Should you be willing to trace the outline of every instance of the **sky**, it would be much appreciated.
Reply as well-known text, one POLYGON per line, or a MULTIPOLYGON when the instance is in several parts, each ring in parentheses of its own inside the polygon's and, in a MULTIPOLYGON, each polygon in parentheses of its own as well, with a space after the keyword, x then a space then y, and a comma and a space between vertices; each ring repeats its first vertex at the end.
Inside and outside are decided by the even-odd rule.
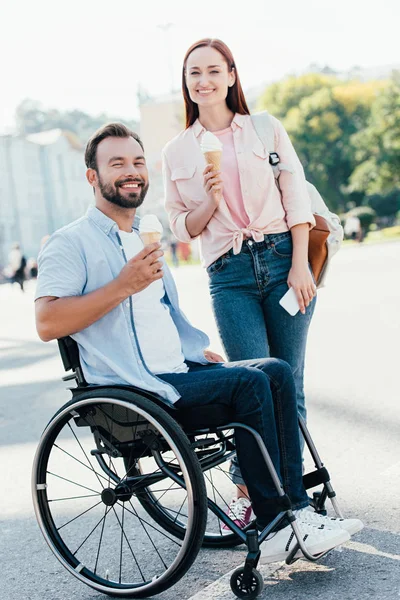
POLYGON ((230 46, 245 90, 263 83, 278 80, 286 75, 303 72, 310 64, 328 65, 337 70, 346 70, 355 65, 366 67, 398 64, 400 60, 399 32, 400 0, 381 0, 377 3, 368 3, 364 0, 247 0, 243 2, 219 0, 202 0, 201 4, 188 0, 149 0, 140 2, 133 0, 70 0, 66 2, 50 0, 0 0, 0 132, 13 128, 15 107, 26 97, 37 100, 46 108, 79 109, 94 115, 104 112, 119 118, 139 118, 137 91, 139 85, 153 96, 168 93, 172 87, 179 90, 182 59, 188 47, 202 37, 219 37, 230 46))

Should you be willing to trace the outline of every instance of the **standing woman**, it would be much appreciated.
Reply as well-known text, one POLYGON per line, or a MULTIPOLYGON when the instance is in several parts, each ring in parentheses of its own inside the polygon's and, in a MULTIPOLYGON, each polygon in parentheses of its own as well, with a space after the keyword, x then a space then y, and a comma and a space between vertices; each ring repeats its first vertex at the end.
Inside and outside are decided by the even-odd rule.
MULTIPOLYGON (((282 171, 279 179, 281 194, 277 188, 268 153, 254 129, 231 51, 221 40, 206 38, 192 45, 186 53, 183 64, 182 85, 186 116, 186 129, 166 145, 163 152, 163 168, 167 210, 172 230, 178 239, 187 243, 199 236, 203 264, 207 269, 213 309, 223 345, 229 361, 271 357, 283 359, 291 365, 295 378, 299 414, 306 416, 303 379, 307 333, 314 309, 316 289, 308 262, 308 245, 309 231, 315 224, 302 167, 283 125, 274 117, 275 149, 282 163, 292 166, 293 172, 282 171), (207 165, 200 146, 205 131, 212 132, 223 145, 221 170, 217 171, 211 163, 207 165), (279 301, 290 286, 295 290, 301 310, 292 317, 280 306, 279 301)), ((239 526, 245 526, 250 521, 251 509, 237 462, 232 466, 233 480, 238 486, 238 497, 231 502, 231 514, 239 526)))

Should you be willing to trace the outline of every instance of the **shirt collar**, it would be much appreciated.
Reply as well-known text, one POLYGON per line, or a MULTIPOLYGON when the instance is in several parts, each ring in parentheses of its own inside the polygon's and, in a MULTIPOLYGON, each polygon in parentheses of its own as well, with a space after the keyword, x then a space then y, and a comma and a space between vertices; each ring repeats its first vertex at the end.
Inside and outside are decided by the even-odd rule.
MULTIPOLYGON (((91 205, 88 209, 86 215, 90 219, 98 226, 108 235, 113 231, 118 231, 118 227, 117 223, 106 215, 95 206, 91 205)), ((138 230, 139 226, 140 218, 135 214, 133 225, 133 230, 138 230)))
MULTIPOLYGON (((244 122, 246 115, 244 115, 236 113, 233 118, 231 126, 233 130, 234 131, 235 131, 237 127, 242 128, 244 124, 244 122)), ((202 133, 206 130, 200 122, 198 118, 193 124, 192 127, 193 132, 196 138, 202 133)))

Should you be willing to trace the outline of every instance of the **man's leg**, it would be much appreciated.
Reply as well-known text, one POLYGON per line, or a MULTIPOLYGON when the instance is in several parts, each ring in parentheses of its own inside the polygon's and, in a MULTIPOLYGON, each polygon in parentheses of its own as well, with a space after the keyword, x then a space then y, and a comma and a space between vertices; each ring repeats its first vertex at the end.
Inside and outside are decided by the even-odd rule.
MULTIPOLYGON (((275 409, 272 397, 269 378, 264 370, 247 363, 242 366, 231 363, 192 367, 189 373, 165 374, 158 376, 173 385, 182 396, 176 406, 181 407, 212 405, 216 403, 228 405, 234 411, 235 419, 255 429, 262 437, 278 475, 282 474, 288 483, 293 473, 294 481, 290 481, 291 499, 294 508, 302 508, 308 505, 307 495, 302 484, 301 473, 301 457, 298 439, 298 428, 293 379, 289 366, 282 362, 274 360, 272 370, 276 381, 288 396, 292 394, 292 399, 283 410, 275 409), (285 431, 283 447, 284 453, 280 456, 279 441, 285 431), (282 386, 282 382, 288 378, 293 388, 282 386)), ((243 477, 247 485, 259 526, 263 527, 273 519, 280 511, 279 496, 268 469, 253 436, 245 430, 237 429, 235 433, 237 454, 243 477)), ((269 362, 265 360, 258 363, 269 362)))

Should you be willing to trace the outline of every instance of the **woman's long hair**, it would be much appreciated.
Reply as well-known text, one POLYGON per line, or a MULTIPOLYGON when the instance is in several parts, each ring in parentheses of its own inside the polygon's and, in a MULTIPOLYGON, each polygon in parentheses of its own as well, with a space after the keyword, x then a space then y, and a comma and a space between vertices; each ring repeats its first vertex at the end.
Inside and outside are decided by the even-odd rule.
POLYGON ((185 74, 188 57, 195 49, 202 47, 211 47, 217 50, 224 58, 227 64, 229 73, 234 67, 236 76, 234 85, 228 88, 228 92, 226 100, 228 108, 233 112, 245 115, 250 113, 248 108, 235 64, 233 56, 227 45, 219 39, 205 38, 191 45, 186 53, 183 64, 182 75, 182 90, 185 106, 186 128, 190 127, 196 120, 199 115, 199 111, 197 103, 193 102, 190 97, 186 82, 185 74))

